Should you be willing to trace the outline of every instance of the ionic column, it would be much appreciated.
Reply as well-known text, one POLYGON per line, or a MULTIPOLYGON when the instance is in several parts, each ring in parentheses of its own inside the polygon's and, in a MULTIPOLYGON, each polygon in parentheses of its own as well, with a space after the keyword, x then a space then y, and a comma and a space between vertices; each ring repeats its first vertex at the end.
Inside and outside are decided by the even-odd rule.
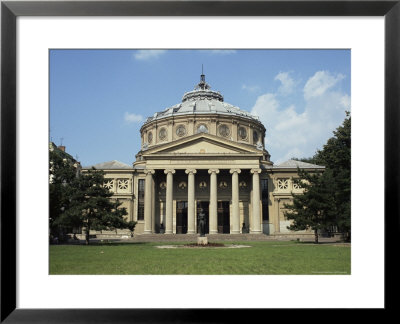
POLYGON ((152 194, 153 176, 152 176, 155 172, 156 171, 151 169, 147 169, 143 172, 146 174, 145 184, 145 188, 144 215, 144 234, 151 234, 152 232, 152 194))
POLYGON ((209 216, 209 233, 212 234, 217 234, 218 232, 218 228, 217 230, 218 225, 217 212, 217 174, 219 173, 219 169, 209 169, 208 172, 210 175, 210 195, 209 216))
POLYGON ((184 173, 188 174, 188 229, 187 233, 190 234, 194 234, 195 232, 195 179, 195 175, 197 171, 194 169, 188 169, 184 171, 186 172, 184 173))
POLYGON ((230 172, 232 175, 232 227, 231 234, 239 234, 240 232, 240 220, 239 199, 239 173, 242 171, 239 169, 231 169, 230 172))
POLYGON ((165 234, 172 234, 173 232, 173 175, 176 171, 172 169, 166 169, 168 170, 164 170, 164 172, 167 176, 166 183, 167 181, 166 190, 166 217, 165 234))
POLYGON ((260 210, 260 185, 259 174, 262 170, 258 168, 255 169, 251 169, 251 173, 253 174, 252 179, 253 186, 252 195, 253 195, 252 200, 252 224, 250 233, 253 234, 260 234, 262 233, 261 229, 260 210))

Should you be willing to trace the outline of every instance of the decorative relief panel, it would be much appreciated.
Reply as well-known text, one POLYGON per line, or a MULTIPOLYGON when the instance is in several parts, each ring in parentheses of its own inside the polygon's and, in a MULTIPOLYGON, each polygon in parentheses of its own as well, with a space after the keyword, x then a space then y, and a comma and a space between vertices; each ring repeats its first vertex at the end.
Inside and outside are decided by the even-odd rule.
POLYGON ((128 179, 119 179, 118 182, 118 189, 125 190, 129 189, 128 188, 129 179, 128 181, 128 179))
POLYGON ((112 190, 114 185, 114 180, 107 180, 106 182, 105 180, 104 187, 107 189, 112 190))
POLYGON ((241 126, 238 129, 238 136, 240 140, 247 140, 247 131, 245 127, 241 126))
POLYGON ((153 135, 152 132, 149 132, 147 137, 149 145, 150 144, 151 144, 153 139, 153 135))
POLYGON ((197 133, 208 133, 208 127, 204 124, 200 124, 197 128, 197 133))
POLYGON ((277 181, 278 189, 281 190, 285 190, 289 189, 289 179, 284 179, 284 178, 282 179, 278 179, 277 181))
POLYGON ((258 142, 259 136, 258 132, 254 130, 253 133, 253 143, 256 144, 258 142))
POLYGON ((223 124, 218 127, 218 131, 219 135, 225 137, 229 137, 230 133, 230 130, 228 126, 224 124, 223 124))
POLYGON ((161 140, 165 140, 167 137, 167 132, 166 127, 165 129, 164 127, 160 129, 159 134, 159 139, 161 140))
POLYGON ((184 136, 185 134, 186 136, 186 129, 184 125, 179 125, 176 129, 176 135, 180 137, 184 136))
POLYGON ((301 184, 294 181, 293 184, 293 189, 300 190, 298 189, 302 189, 301 184))

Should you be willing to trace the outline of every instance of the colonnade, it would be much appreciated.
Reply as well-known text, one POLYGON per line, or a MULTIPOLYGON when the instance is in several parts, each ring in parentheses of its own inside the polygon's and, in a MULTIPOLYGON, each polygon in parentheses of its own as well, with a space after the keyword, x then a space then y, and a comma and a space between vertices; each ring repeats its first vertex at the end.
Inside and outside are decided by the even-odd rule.
MULTIPOLYGON (((261 234, 260 193, 260 182, 259 175, 261 171, 260 168, 249 169, 252 174, 252 217, 250 225, 250 234, 261 234)), ((209 216, 209 234, 218 234, 218 222, 217 201, 218 195, 217 178, 220 170, 213 168, 208 170, 210 177, 210 193, 209 216)), ((188 194, 188 208, 187 213, 188 217, 187 226, 187 234, 196 234, 195 225, 196 210, 195 199, 195 176, 198 170, 189 168, 184 171, 188 176, 187 186, 188 194)), ((232 177, 232 221, 231 234, 240 234, 240 229, 239 189, 239 176, 241 169, 235 168, 229 170, 232 177)), ((144 213, 144 233, 152 233, 152 197, 154 181, 153 176, 156 170, 146 169, 144 213)), ((165 234, 173 234, 173 176, 176 172, 175 169, 165 169, 166 179, 166 200, 165 225, 165 234)))

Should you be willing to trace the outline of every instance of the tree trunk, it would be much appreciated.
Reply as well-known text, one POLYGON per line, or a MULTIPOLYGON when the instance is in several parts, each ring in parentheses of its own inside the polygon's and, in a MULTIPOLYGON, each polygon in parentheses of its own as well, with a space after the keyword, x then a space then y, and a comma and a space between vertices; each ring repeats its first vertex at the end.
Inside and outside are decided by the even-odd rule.
POLYGON ((88 245, 89 245, 89 237, 90 229, 88 226, 86 229, 85 244, 88 245))
POLYGON ((318 230, 316 229, 314 230, 315 240, 315 244, 316 244, 320 243, 318 241, 318 230))

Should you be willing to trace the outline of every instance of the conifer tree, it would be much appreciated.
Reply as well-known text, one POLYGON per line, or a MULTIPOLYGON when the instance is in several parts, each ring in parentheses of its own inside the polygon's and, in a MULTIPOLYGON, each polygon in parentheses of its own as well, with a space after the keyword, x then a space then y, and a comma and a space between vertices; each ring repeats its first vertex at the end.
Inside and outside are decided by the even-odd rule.
POLYGON ((68 191, 68 187, 74 179, 76 175, 76 170, 70 161, 61 156, 60 152, 56 150, 49 151, 49 222, 50 234, 54 236, 60 236, 59 227, 56 221, 64 211, 68 208, 69 202, 68 191))
POLYGON ((334 133, 334 137, 330 138, 324 146, 322 150, 318 151, 314 158, 316 164, 322 165, 332 171, 333 183, 332 185, 334 189, 333 194, 335 203, 334 207, 336 211, 335 219, 331 220, 333 225, 337 226, 339 231, 347 234, 347 239, 350 240, 351 232, 351 120, 350 113, 346 111, 346 117, 342 125, 338 127, 334 133))
POLYGON ((119 208, 121 204, 118 200, 111 200, 112 194, 108 189, 103 186, 104 182, 104 172, 93 168, 74 179, 68 187, 69 205, 65 212, 61 214, 57 221, 58 224, 69 226, 77 226, 84 227, 86 232, 86 244, 89 244, 89 234, 91 229, 98 230, 111 230, 115 229, 128 228, 129 224, 124 218, 127 213, 126 208, 119 208))
POLYGON ((299 178, 294 181, 305 191, 301 194, 293 194, 293 204, 285 204, 286 209, 285 214, 286 218, 294 222, 287 228, 295 231, 312 229, 314 232, 315 243, 318 243, 318 231, 326 228, 327 224, 327 220, 332 219, 334 215, 334 210, 331 208, 334 203, 331 190, 332 180, 332 176, 330 171, 322 173, 311 173, 298 169, 299 178))
POLYGON ((293 224, 287 228, 294 230, 303 230, 309 228, 313 229, 316 237, 315 240, 318 241, 318 230, 327 229, 333 227, 337 227, 340 232, 347 234, 347 239, 350 240, 351 226, 351 120, 350 113, 346 111, 346 117, 342 125, 337 128, 334 132, 334 136, 327 141, 322 150, 318 150, 312 158, 300 160, 320 165, 327 167, 322 174, 318 174, 298 169, 299 179, 295 180, 304 188, 304 193, 301 195, 292 194, 294 203, 285 205, 288 211, 284 213, 287 218, 293 220, 293 224))

